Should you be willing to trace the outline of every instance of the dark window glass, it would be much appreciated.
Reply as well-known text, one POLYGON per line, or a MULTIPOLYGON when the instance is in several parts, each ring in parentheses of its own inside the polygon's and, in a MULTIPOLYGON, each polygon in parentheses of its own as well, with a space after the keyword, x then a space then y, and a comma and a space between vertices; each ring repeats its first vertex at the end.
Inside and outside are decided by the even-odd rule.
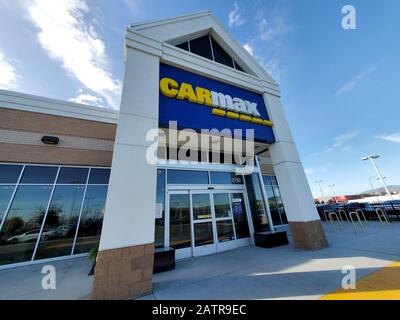
POLYGON ((107 184, 109 183, 110 173, 110 169, 91 169, 89 180, 89 184, 107 184))
POLYGON ((234 193, 233 195, 232 193, 232 198, 231 202, 234 219, 235 226, 236 236, 238 239, 251 237, 250 236, 249 227, 247 217, 244 199, 244 197, 242 193, 234 193))
POLYGON ((57 175, 58 167, 33 166, 26 166, 23 175, 21 179, 21 183, 34 184, 53 184, 57 175))
POLYGON ((264 175, 263 178, 264 185, 272 185, 271 179, 270 176, 264 175))
POLYGON ((184 50, 189 51, 188 42, 186 42, 188 41, 184 42, 180 44, 179 44, 175 46, 184 50))
POLYGON ((61 168, 58 176, 57 183, 60 184, 86 184, 88 172, 90 170, 86 168, 69 168, 63 167, 65 168, 61 168))
POLYGON ((170 247, 177 249, 191 247, 191 230, 190 207, 190 203, 189 194, 171 194, 170 197, 170 247))
POLYGON ((234 64, 235 62, 235 68, 240 71, 244 72, 244 71, 239 64, 235 61, 234 64))
POLYGON ((0 183, 8 183, 12 184, 13 183, 17 183, 22 167, 21 165, 0 165, 0 183))
POLYGON ((274 225, 278 225, 287 224, 287 219, 282 199, 276 177, 274 176, 263 176, 265 188, 267 194, 270 211, 271 215, 274 225))
POLYGON ((201 56, 209 59, 212 60, 212 56, 210 40, 209 35, 207 35, 190 41, 190 52, 194 53, 201 56))
POLYGON ((210 172, 211 178, 211 183, 214 184, 243 184, 243 177, 234 173, 226 172, 210 172))
POLYGON ((223 242, 228 241, 235 240, 235 238, 232 224, 232 220, 228 219, 230 220, 226 220, 218 221, 216 222, 218 239, 219 242, 223 242))
POLYGON ((215 61, 225 65, 233 68, 233 61, 232 59, 218 43, 212 38, 212 44, 214 56, 215 61))
POLYGON ((269 231, 269 223, 265 209, 262 193, 261 186, 257 174, 252 174, 245 177, 249 201, 252 214, 253 218, 254 228, 256 232, 269 231))
POLYGON ((158 169, 157 172, 157 183, 156 202, 157 210, 156 214, 160 214, 161 218, 156 217, 155 224, 155 247, 164 247, 164 225, 165 219, 164 221, 165 207, 165 170, 158 169))
POLYGON ((15 186, 0 186, 0 225, 7 209, 9 203, 11 199, 12 194, 14 190, 15 186))
POLYGON ((22 262, 31 260, 33 252, 43 220, 52 189, 52 186, 19 186, 0 233, 0 264, 6 264, 22 262))
POLYGON ((213 231, 212 222, 206 222, 204 223, 195 223, 194 226, 195 242, 195 246, 200 246, 212 244, 214 243, 213 236, 213 231))
POLYGON ((45 221, 44 228, 35 257, 35 260, 70 255, 71 253, 82 203, 85 186, 56 186, 45 221))
POLYGON ((208 184, 209 182, 208 176, 208 172, 204 171, 181 170, 168 170, 167 175, 167 180, 168 184, 208 184))
POLYGON ((274 194, 273 187, 271 186, 265 186, 266 192, 267 194, 270 211, 270 212, 273 222, 274 225, 281 225, 282 223, 279 212, 279 208, 274 194))
POLYGON ((74 254, 85 253, 91 249, 97 247, 99 243, 105 207, 108 186, 88 186, 85 196, 78 232, 76 243, 74 250, 74 254))
POLYGON ((221 218, 230 217, 232 216, 231 212, 229 194, 227 193, 214 193, 213 196, 214 203, 215 213, 216 218, 221 218))
POLYGON ((192 196, 193 218, 195 220, 212 219, 211 208, 210 200, 210 196, 207 192, 207 194, 195 194, 192 196))

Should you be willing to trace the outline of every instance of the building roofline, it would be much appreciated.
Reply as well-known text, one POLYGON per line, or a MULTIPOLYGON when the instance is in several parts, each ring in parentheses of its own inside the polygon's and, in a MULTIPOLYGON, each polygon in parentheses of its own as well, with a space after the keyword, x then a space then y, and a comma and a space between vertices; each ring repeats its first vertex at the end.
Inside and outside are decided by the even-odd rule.
POLYGON ((196 17, 200 17, 210 15, 213 13, 209 10, 203 10, 205 11, 201 11, 182 15, 167 18, 163 19, 151 20, 134 23, 130 24, 128 28, 128 29, 135 30, 140 30, 141 25, 142 27, 147 26, 145 27, 160 25, 168 23, 172 21, 186 20, 187 19, 196 17))
POLYGON ((66 101, 28 94, 0 89, 0 108, 4 108, 25 111, 41 113, 74 118, 95 121, 109 123, 117 123, 119 115, 119 111, 106 108, 97 107, 66 101))

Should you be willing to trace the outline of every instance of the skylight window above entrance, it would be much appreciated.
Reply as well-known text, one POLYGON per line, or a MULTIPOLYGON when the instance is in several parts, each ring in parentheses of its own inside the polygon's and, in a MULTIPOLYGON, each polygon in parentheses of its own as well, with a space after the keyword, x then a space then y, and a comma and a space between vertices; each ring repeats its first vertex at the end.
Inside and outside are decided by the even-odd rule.
POLYGON ((210 34, 203 36, 192 40, 186 41, 177 45, 176 46, 182 49, 193 53, 214 61, 235 69, 244 72, 244 71, 236 61, 216 42, 210 34))

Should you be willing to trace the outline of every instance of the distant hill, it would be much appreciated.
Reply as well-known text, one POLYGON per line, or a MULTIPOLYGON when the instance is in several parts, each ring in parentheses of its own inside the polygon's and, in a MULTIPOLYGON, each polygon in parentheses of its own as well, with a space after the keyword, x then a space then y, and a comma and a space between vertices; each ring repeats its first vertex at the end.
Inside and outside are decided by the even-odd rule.
MULTIPOLYGON (((400 193, 400 185, 389 185, 388 188, 390 192, 396 192, 400 193)), ((379 193, 385 193, 385 191, 384 187, 379 187, 381 188, 376 188, 376 190, 375 191, 379 193)), ((370 194, 374 193, 374 190, 368 190, 361 193, 362 194, 370 194)))

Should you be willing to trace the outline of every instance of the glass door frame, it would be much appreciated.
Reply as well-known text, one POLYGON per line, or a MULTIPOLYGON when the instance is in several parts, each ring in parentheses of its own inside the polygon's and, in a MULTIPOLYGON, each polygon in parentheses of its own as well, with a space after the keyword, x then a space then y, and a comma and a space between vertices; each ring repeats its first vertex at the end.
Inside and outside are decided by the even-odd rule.
POLYGON ((194 257, 206 255, 213 254, 217 253, 217 244, 218 240, 216 232, 215 215, 214 205, 210 190, 189 190, 191 201, 191 213, 192 235, 192 249, 194 257), (194 220, 193 204, 193 195, 200 195, 205 194, 209 196, 211 218, 205 219, 200 219, 194 220), (195 241, 195 225, 203 223, 211 223, 212 227, 213 235, 213 243, 208 245, 196 246, 195 241))
POLYGON ((167 185, 166 192, 165 228, 164 239, 165 247, 170 247, 170 195, 177 194, 185 194, 189 195, 190 214, 191 224, 191 247, 175 250, 176 260, 220 252, 248 245, 254 244, 254 229, 247 192, 245 186, 239 186, 223 185, 212 187, 208 186, 190 185, 167 185), (212 222, 213 228, 213 232, 214 244, 204 246, 205 248, 199 247, 195 247, 195 241, 193 211, 192 198, 193 194, 209 194, 212 214, 212 219, 208 219, 212 222), (217 221, 229 220, 226 218, 215 218, 214 198, 213 194, 219 194, 221 193, 226 193, 229 195, 229 199, 235 240, 223 242, 218 242, 218 237, 216 225, 217 221), (246 214, 250 236, 247 238, 238 239, 236 234, 235 225, 232 207, 232 198, 234 193, 239 193, 243 195, 246 214), (215 246, 215 250, 211 247, 215 246))

